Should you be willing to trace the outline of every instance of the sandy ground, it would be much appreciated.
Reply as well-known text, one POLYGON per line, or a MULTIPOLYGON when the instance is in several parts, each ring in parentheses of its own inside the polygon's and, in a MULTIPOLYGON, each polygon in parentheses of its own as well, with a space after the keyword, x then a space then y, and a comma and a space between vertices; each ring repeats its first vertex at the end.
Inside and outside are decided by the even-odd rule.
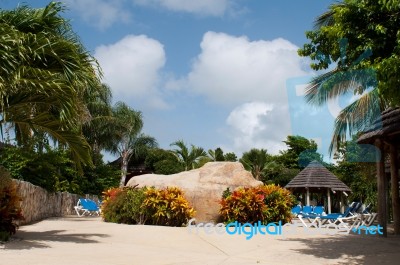
POLYGON ((238 264, 354 264, 400 264, 400 237, 391 236, 385 238, 369 235, 295 235, 287 236, 257 235, 247 241, 244 235, 212 234, 207 234, 202 230, 197 233, 186 228, 132 225, 123 225, 102 222, 99 217, 87 217, 81 218, 71 217, 48 219, 35 224, 21 227, 10 243, 0 245, 0 265, 15 265, 36 264, 44 265, 65 264, 106 265, 131 264, 238 264))

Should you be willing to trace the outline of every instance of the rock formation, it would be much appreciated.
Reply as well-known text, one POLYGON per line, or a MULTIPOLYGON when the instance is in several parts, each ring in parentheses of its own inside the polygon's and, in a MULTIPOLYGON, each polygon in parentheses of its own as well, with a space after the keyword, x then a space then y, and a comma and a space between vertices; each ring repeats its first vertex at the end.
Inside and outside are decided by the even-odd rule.
POLYGON ((163 188, 175 186, 181 188, 184 192, 186 197, 196 211, 196 222, 217 222, 219 217, 219 202, 222 196, 223 191, 230 187, 231 191, 239 187, 251 187, 260 185, 263 183, 254 179, 250 172, 246 171, 241 163, 237 162, 209 162, 200 168, 171 175, 167 175, 147 174, 134 177, 129 180, 126 186, 134 186, 138 184, 139 187, 148 186, 153 186, 157 188, 163 188))

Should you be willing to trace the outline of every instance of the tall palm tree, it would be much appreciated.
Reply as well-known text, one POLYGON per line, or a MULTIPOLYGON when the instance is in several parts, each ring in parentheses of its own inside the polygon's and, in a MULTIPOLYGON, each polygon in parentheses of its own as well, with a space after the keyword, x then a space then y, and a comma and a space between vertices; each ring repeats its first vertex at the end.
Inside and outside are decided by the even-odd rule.
POLYGON ((207 156, 207 155, 206 151, 202 148, 200 147, 196 147, 196 146, 192 144, 190 150, 184 142, 183 140, 179 140, 171 144, 171 146, 175 146, 178 148, 173 150, 173 153, 177 156, 179 160, 183 165, 186 171, 197 168, 198 163, 199 159, 200 159, 207 156))
POLYGON ((134 110, 122 102, 117 102, 113 109, 113 118, 111 122, 113 129, 111 144, 108 148, 113 154, 118 154, 121 159, 121 175, 120 186, 124 186, 125 184, 128 167, 128 163, 132 156, 139 157, 146 153, 147 149, 157 147, 157 141, 152 137, 141 133, 143 126, 142 113, 134 110))
POLYGON ((10 11, 0 10, 0 106, 0 125, 14 128, 17 142, 23 143, 37 132, 43 132, 61 145, 67 145, 71 150, 77 163, 90 164, 90 148, 80 131, 79 125, 88 118, 88 111, 81 98, 91 88, 95 88, 99 82, 100 70, 95 60, 84 48, 66 20, 58 14, 63 11, 63 5, 52 2, 44 8, 34 9, 27 6, 22 6, 10 11))

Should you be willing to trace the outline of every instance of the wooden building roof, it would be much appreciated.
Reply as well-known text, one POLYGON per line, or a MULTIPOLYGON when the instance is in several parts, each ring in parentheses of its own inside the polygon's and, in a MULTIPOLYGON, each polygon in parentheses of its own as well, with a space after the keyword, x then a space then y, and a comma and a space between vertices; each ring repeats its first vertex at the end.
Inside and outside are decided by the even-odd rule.
POLYGON ((317 161, 313 161, 304 169, 285 186, 285 188, 292 189, 318 188, 330 188, 335 191, 344 191, 351 192, 351 189, 321 164, 317 161))

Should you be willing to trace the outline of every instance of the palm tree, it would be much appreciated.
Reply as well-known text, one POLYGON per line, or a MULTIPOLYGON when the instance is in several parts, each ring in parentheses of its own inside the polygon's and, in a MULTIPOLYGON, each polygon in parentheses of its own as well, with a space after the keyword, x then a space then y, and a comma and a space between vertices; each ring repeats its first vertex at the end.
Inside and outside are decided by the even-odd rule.
POLYGON ((95 88, 99 82, 100 70, 95 60, 86 50, 79 41, 77 35, 72 31, 69 23, 58 14, 64 9, 61 4, 52 2, 44 8, 38 9, 33 9, 23 5, 11 11, 0 10, 0 49, 1 53, 0 70, 0 123, 2 127, 6 126, 14 128, 16 139, 19 143, 24 143, 36 133, 40 132, 57 141, 59 145, 67 145, 71 150, 77 163, 91 164, 90 147, 80 132, 80 126, 88 117, 88 112, 82 100, 82 96, 86 94, 90 88, 95 88))
POLYGON ((155 138, 145 135, 141 131, 143 126, 142 113, 134 110, 122 102, 117 102, 112 110, 113 114, 113 119, 110 121, 113 128, 113 132, 111 140, 112 145, 107 148, 114 154, 118 154, 121 159, 121 174, 120 187, 125 185, 128 163, 132 156, 139 157, 146 153, 148 149, 158 147, 155 138))
POLYGON ((338 150, 339 145, 346 142, 347 137, 359 132, 367 130, 370 122, 379 118, 382 111, 388 106, 387 102, 380 97, 377 86, 373 86, 374 78, 374 74, 369 69, 363 70, 348 71, 348 70, 336 69, 321 75, 313 79, 307 88, 306 93, 306 101, 310 104, 320 106, 326 104, 329 100, 334 99, 349 92, 353 92, 359 98, 341 110, 339 114, 335 119, 334 130, 329 150, 331 153, 338 150))
POLYGON ((89 121, 84 123, 82 127, 83 134, 90 145, 93 152, 99 154, 101 150, 106 150, 112 144, 110 139, 112 139, 113 123, 112 109, 111 102, 111 91, 109 86, 105 84, 99 84, 99 88, 91 93, 84 97, 85 103, 90 115, 89 121))
POLYGON ((185 171, 187 171, 191 169, 195 169, 198 165, 199 159, 206 157, 207 155, 206 151, 202 148, 200 147, 196 147, 196 146, 192 144, 190 150, 189 149, 183 141, 182 139, 171 144, 171 146, 177 146, 178 148, 173 150, 173 152, 178 158, 180 162, 181 162, 185 169, 185 171))
POLYGON ((222 149, 218 147, 218 148, 214 149, 216 150, 210 149, 208 151, 209 157, 211 160, 212 161, 225 161, 224 154, 222 149))
MULTIPOLYGON (((334 99, 351 92, 359 98, 344 108, 335 119, 334 130, 329 150, 331 153, 337 151, 340 145, 345 143, 348 136, 352 136, 361 131, 367 130, 371 122, 379 118, 383 110, 389 106, 388 101, 383 99, 379 94, 378 87, 377 75, 374 69, 370 68, 358 69, 356 64, 372 55, 371 50, 367 49, 363 52, 355 62, 351 62, 347 61, 345 52, 348 47, 347 39, 342 39, 339 43, 341 53, 336 68, 318 76, 312 79, 306 90, 306 101, 310 104, 320 106, 326 104, 329 100, 334 99)), ((315 30, 319 30, 323 27, 328 26, 333 26, 335 23, 335 12, 345 7, 349 4, 347 2, 333 4, 328 11, 319 16, 315 22, 315 30)), ((323 55, 327 61, 326 64, 331 60, 325 55, 323 55)))
POLYGON ((242 157, 239 161, 243 164, 244 168, 252 173, 253 177, 258 180, 261 180, 264 174, 264 170, 266 169, 266 165, 268 164, 270 156, 265 149, 258 149, 254 148, 247 152, 243 153, 242 157))

